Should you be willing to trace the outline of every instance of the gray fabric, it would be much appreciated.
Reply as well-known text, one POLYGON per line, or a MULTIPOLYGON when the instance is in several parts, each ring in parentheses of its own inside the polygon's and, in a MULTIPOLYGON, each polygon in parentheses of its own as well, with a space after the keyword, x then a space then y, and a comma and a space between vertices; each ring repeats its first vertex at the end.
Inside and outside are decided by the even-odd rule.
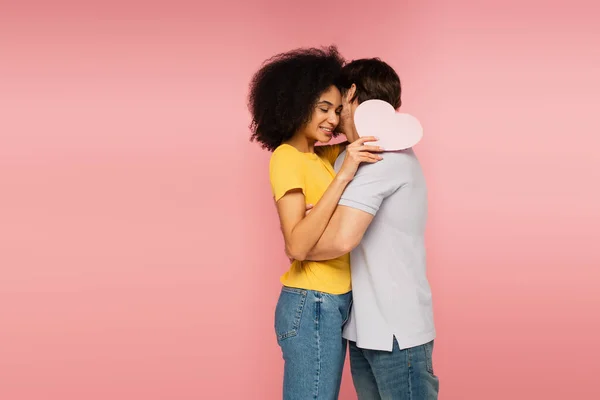
MULTIPOLYGON (((426 274, 426 259, 424 238, 427 215, 427 189, 420 164, 412 149, 383 153, 383 160, 377 163, 360 165, 356 175, 344 192, 338 205, 355 208, 375 216, 359 245, 351 252, 351 263, 353 294, 353 305, 350 317, 344 328, 344 337, 357 343, 358 347, 366 349, 392 351, 394 335, 401 349, 422 345, 435 339, 431 293, 426 274)), ((335 168, 338 172, 345 156, 345 151, 337 159, 335 168)))

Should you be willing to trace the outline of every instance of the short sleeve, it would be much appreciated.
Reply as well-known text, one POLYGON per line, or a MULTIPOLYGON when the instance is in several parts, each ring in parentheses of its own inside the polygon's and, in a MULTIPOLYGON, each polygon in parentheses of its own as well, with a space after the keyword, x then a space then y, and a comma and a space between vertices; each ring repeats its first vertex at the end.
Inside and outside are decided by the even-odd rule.
POLYGON ((292 147, 283 145, 277 148, 273 153, 271 157, 269 170, 270 176, 270 181, 273 194, 276 202, 282 198, 289 190, 300 189, 305 193, 305 176, 304 159, 298 151, 292 147))
POLYGON ((354 178, 346 188, 338 204, 358 209, 373 215, 376 215, 384 199, 392 194, 403 185, 406 175, 402 170, 403 166, 395 154, 387 153, 382 161, 372 164, 365 164, 360 166, 354 178))

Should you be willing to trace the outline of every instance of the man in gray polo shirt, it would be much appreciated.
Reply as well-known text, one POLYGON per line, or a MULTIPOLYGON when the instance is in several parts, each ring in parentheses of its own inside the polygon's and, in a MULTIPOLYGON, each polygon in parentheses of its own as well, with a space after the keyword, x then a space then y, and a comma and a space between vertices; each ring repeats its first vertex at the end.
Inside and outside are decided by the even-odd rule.
MULTIPOLYGON (((307 258, 313 260, 331 259, 350 252, 354 304, 342 335, 349 340, 352 376, 359 400, 383 399, 404 400, 432 400, 438 397, 439 382, 433 371, 432 362, 433 341, 436 336, 433 319, 431 293, 426 274, 426 260, 424 238, 427 209, 427 195, 425 182, 421 167, 412 149, 383 153, 383 160, 373 164, 362 165, 346 189, 326 230, 307 258)), ((351 142, 359 138, 352 118, 358 104, 370 99, 385 100, 397 109, 401 106, 401 89, 399 77, 391 67, 378 59, 361 59, 352 62, 344 67, 341 85, 344 102, 344 109, 339 128, 351 142)), ((335 166, 338 171, 346 154, 341 153, 335 166)))

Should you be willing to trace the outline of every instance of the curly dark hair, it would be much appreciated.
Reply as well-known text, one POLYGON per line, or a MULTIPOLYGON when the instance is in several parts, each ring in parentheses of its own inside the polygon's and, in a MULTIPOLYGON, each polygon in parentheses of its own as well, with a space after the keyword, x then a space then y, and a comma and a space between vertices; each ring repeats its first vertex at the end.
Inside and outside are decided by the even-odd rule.
POLYGON ((333 85, 339 87, 338 79, 345 62, 334 45, 320 49, 316 48, 302 48, 279 54, 267 60, 253 77, 250 85, 249 102, 249 109, 252 115, 252 121, 250 127, 252 132, 251 141, 258 141, 262 147, 272 151, 289 139, 305 124, 310 121, 314 107, 321 94, 333 85))

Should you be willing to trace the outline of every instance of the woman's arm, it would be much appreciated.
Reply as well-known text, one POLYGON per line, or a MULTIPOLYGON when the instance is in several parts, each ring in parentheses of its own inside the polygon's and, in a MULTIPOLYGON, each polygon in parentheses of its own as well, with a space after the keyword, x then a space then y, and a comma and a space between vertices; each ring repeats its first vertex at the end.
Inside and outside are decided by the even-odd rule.
POLYGON ((299 190, 292 190, 282 197, 277 203, 277 207, 286 246, 286 252, 295 259, 301 261, 305 260, 306 256, 318 241, 325 229, 349 180, 335 178, 326 191, 319 202, 315 205, 311 212, 305 217, 306 203, 304 194, 299 190))
POLYGON ((362 145, 366 142, 377 141, 372 137, 364 137, 349 145, 347 155, 339 172, 320 199, 309 214, 305 216, 306 208, 305 196, 300 189, 294 189, 289 191, 277 201, 277 207, 285 242, 287 254, 299 261, 305 260, 308 253, 315 245, 325 230, 329 221, 335 210, 345 188, 355 175, 358 165, 362 162, 373 163, 379 161, 381 157, 370 152, 380 152, 382 150, 376 146, 362 145))

